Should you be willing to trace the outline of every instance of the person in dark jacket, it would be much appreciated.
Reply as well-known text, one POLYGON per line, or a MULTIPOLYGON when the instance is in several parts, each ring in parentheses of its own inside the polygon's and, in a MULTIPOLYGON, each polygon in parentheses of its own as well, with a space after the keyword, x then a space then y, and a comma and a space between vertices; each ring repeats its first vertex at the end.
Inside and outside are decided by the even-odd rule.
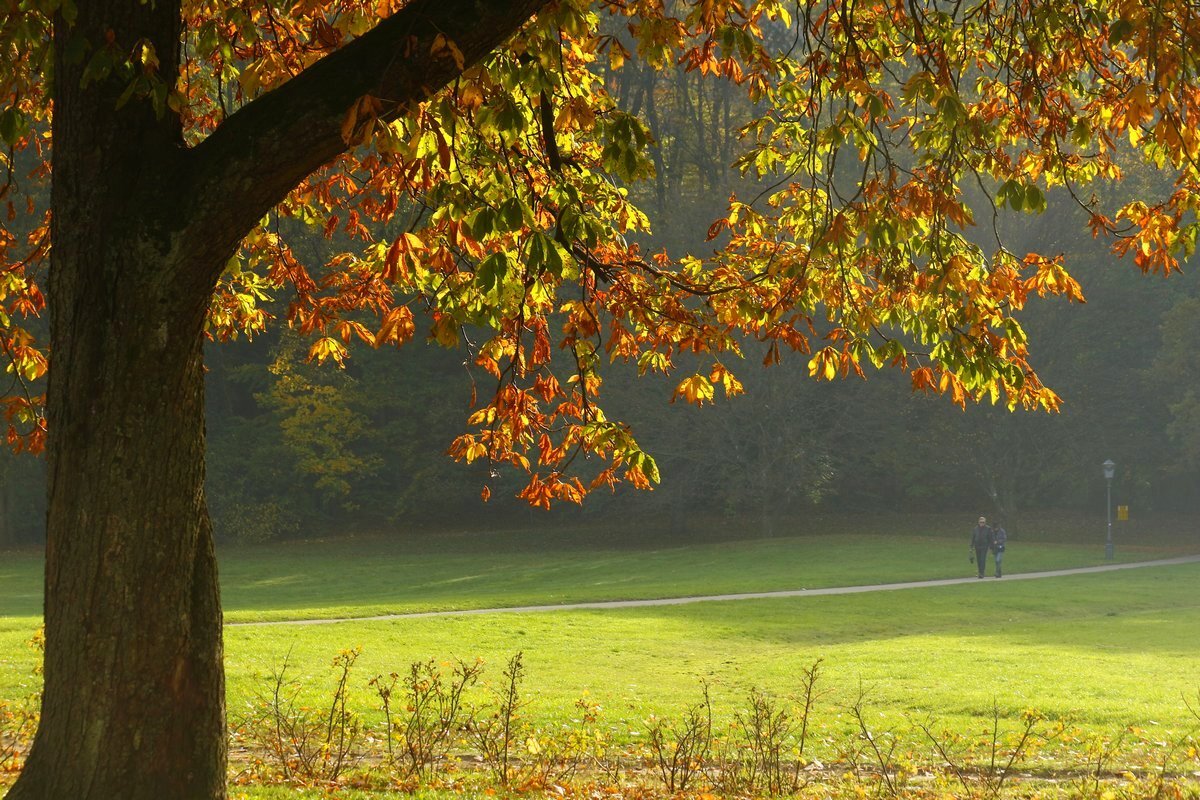
POLYGON ((997 523, 992 529, 991 548, 994 556, 995 574, 996 579, 1002 577, 1002 561, 1007 539, 1007 533, 1001 524, 997 523))
POLYGON ((976 526, 973 530, 970 543, 972 560, 976 563, 978 571, 978 578, 983 579, 986 566, 987 555, 992 542, 992 530, 986 523, 986 518, 981 516, 976 526))

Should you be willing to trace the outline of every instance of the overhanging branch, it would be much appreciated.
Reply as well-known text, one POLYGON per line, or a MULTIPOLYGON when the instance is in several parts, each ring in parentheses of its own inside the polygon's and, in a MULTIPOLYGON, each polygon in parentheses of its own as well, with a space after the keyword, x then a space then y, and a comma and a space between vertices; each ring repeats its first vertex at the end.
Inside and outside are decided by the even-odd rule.
MULTIPOLYGON (((369 32, 312 65, 287 83, 245 105, 188 154, 186 213, 187 253, 210 252, 217 258, 208 263, 221 264, 259 220, 307 176, 348 149, 340 128, 350 108, 366 94, 383 100, 385 115, 395 116, 432 95, 501 44, 549 0, 413 0, 369 32), (440 35, 452 42, 462 54, 462 66, 449 52, 434 53, 433 41, 440 35)), ((217 274, 189 276, 210 286, 217 274)))

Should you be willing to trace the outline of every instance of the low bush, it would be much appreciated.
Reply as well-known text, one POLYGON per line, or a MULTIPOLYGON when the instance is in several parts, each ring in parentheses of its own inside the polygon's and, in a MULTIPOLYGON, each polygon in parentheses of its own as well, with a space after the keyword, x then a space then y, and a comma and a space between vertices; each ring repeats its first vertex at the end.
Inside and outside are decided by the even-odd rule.
POLYGON ((459 741, 461 730, 468 729, 474 716, 463 704, 464 695, 477 681, 482 669, 482 662, 469 663, 460 661, 448 672, 431 660, 412 664, 402 680, 398 673, 391 673, 386 680, 380 675, 370 681, 377 691, 385 718, 384 737, 387 743, 387 764, 398 769, 405 778, 422 779, 428 777, 430 771, 446 759, 452 746, 459 741), (392 698, 398 681, 402 687, 403 707, 393 709, 392 698))
MULTIPOLYGON (((299 785, 419 788, 522 792, 548 788, 555 794, 628 792, 639 797, 968 798, 972 800, 1047 797, 1075 800, 1200 797, 1200 747, 1193 732, 1175 741, 1156 741, 1133 727, 1107 738, 1083 735, 1067 723, 1030 710, 1007 716, 995 703, 974 733, 940 728, 932 717, 878 730, 866 688, 846 708, 820 708, 820 661, 800 671, 796 692, 782 698, 751 688, 738 708, 722 711, 704 684, 701 699, 674 718, 652 717, 624 738, 635 743, 618 745, 601 724, 602 708, 579 700, 572 722, 554 730, 535 727, 524 717, 526 676, 521 652, 509 659, 497 687, 484 683, 482 663, 418 661, 404 671, 373 677, 366 686, 377 694, 380 720, 361 720, 346 711, 356 651, 343 651, 333 662, 336 680, 325 699, 308 705, 298 702, 300 683, 287 675, 287 661, 271 674, 253 715, 234 732, 250 748, 243 756, 253 781, 299 785), (851 736, 816 736, 818 712, 848 716, 857 728, 851 736)), ((1200 699, 1188 704, 1200 728, 1200 699)))
POLYGON ((253 544, 294 537, 300 530, 300 517, 293 511, 273 501, 247 501, 243 502, 216 502, 212 510, 212 517, 215 535, 223 541, 234 541, 244 544, 253 544))
POLYGON ((315 707, 302 702, 303 684, 289 674, 289 658, 270 674, 267 686, 256 698, 248 715, 232 727, 235 740, 246 745, 252 755, 252 770, 257 777, 305 783, 336 782, 348 768, 358 763, 363 756, 358 750, 362 732, 362 721, 346 708, 350 685, 349 680, 360 649, 342 650, 331 663, 337 674, 336 684, 325 706, 315 707))
MULTIPOLYGON (((1042 798, 1057 800, 1170 800, 1200 797, 1200 695, 1182 700, 1197 726, 1187 734, 1166 740, 1133 726, 1102 737, 1031 710, 1006 714, 996 703, 971 732, 940 727, 932 717, 878 728, 886 717, 871 708, 865 687, 845 708, 820 704, 820 661, 800 671, 796 691, 781 697, 750 688, 730 711, 719 707, 706 683, 699 701, 682 709, 677 717, 652 717, 618 737, 603 722, 603 709, 585 699, 578 701, 570 721, 552 729, 535 726, 526 718, 526 677, 522 653, 511 656, 496 687, 485 683, 483 662, 415 662, 403 671, 373 677, 360 689, 354 671, 360 649, 341 650, 331 662, 333 681, 324 694, 314 694, 306 679, 293 673, 288 657, 268 675, 246 714, 231 728, 233 781, 240 786, 319 787, 323 796, 341 796, 348 788, 472 796, 543 791, 549 797, 726 798, 886 798, 890 800, 1042 798), (379 718, 352 712, 363 690, 375 693, 379 718), (836 736, 822 718, 827 715, 852 720, 855 731, 836 736)), ((37 721, 37 696, 22 704, 0 703, 0 786, 18 773, 37 721)))

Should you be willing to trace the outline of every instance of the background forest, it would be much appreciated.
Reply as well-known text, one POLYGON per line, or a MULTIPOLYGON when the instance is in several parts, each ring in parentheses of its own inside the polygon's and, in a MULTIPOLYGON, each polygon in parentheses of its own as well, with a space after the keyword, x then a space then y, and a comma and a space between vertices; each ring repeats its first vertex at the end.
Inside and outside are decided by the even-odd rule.
MULTIPOLYGON (((740 372, 747 395, 701 408, 671 401, 674 380, 637 376, 636 364, 609 369, 601 398, 609 418, 628 422, 661 468, 662 484, 651 494, 619 487, 617 499, 597 492, 582 509, 560 507, 543 516, 515 498, 521 476, 452 462, 445 449, 463 429, 474 393, 489 394, 488 378, 464 351, 414 344, 397 352, 356 349, 344 369, 305 363, 309 345, 300 335, 278 327, 254 339, 212 344, 208 350, 208 497, 220 539, 249 541, 428 525, 439 528, 572 517, 655 520, 683 532, 695 515, 728 515, 759 522, 762 536, 777 532, 778 521, 823 511, 954 512, 999 516, 1019 537, 1022 517, 1033 511, 1101 514, 1105 489, 1099 462, 1115 460, 1114 503, 1131 505, 1135 516, 1200 511, 1200 288, 1194 275, 1146 276, 1112 257, 1105 242, 1083 239, 1080 211, 1068 198, 1050 195, 1045 213, 1025 217, 1001 231, 1005 245, 1018 255, 1035 246, 1066 255, 1087 297, 1087 305, 1035 300, 1022 316, 1042 379, 1065 399, 1062 414, 1008 412, 1003 404, 957 407, 945 398, 912 394, 907 375, 894 370, 832 383, 812 382, 801 357, 762 369, 767 346, 748 341, 740 372), (484 484, 493 490, 489 504, 478 499, 484 484)), ((759 190, 738 178, 738 123, 750 116, 743 93, 681 69, 665 75, 633 62, 610 74, 628 111, 646 114, 655 143, 655 174, 633 190, 659 227, 649 248, 703 253, 708 223, 720 216, 731 191, 747 198, 759 190)), ((44 529, 44 467, 37 459, 0 452, 0 545, 39 543, 44 529)), ((297 253, 317 263, 339 244, 298 226, 286 234, 297 253)), ((1143 171, 1127 173, 1126 184, 1159 179, 1143 171)), ((980 245, 994 239, 987 221, 979 226, 980 245)), ((266 305, 282 318, 286 296, 266 305)))

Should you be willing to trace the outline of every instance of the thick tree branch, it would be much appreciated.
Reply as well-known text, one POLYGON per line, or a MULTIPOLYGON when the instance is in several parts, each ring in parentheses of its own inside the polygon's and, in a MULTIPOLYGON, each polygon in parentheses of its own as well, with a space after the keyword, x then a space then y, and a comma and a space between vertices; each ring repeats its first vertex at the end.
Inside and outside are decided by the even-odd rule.
MULTIPOLYGON (((382 101, 385 116, 396 116, 433 94, 501 44, 549 0, 412 0, 393 16, 276 89, 247 104, 188 154, 189 163, 185 205, 186 232, 182 245, 189 252, 211 252, 220 265, 259 220, 309 174, 347 150, 340 128, 350 108, 367 94, 382 101), (433 54, 434 39, 441 34, 461 51, 463 67, 448 50, 433 54)), ((190 276, 211 286, 217 275, 190 276)))

